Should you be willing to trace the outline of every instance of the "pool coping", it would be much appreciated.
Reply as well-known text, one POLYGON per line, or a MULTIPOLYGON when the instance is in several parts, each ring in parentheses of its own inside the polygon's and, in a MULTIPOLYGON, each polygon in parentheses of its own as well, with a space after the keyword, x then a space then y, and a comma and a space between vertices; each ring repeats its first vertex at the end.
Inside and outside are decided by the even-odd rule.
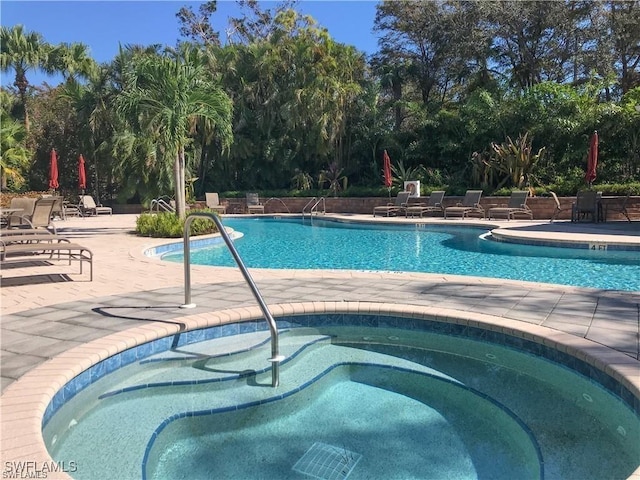
MULTIPOLYGON (((11 420, 2 422, 2 456, 4 462, 33 462, 34 466, 55 465, 48 453, 42 437, 42 423, 47 408, 56 393, 67 383, 94 365, 118 353, 145 343, 178 333, 215 326, 263 318, 262 312, 258 306, 223 310, 180 317, 172 324, 156 322, 115 333, 71 349, 61 354, 28 372, 8 387, 0 399, 0 408, 4 416, 10 416, 11 420)), ((629 356, 586 339, 550 328, 489 315, 442 308, 372 302, 332 302, 306 302, 271 305, 270 310, 275 317, 306 314, 363 314, 390 315, 460 324, 497 332, 535 342, 571 355, 605 373, 626 387, 640 401, 640 379, 638 375, 640 363, 629 356)), ((53 471, 47 478, 71 478, 66 471, 53 471)), ((640 478, 640 467, 630 478, 640 478)))

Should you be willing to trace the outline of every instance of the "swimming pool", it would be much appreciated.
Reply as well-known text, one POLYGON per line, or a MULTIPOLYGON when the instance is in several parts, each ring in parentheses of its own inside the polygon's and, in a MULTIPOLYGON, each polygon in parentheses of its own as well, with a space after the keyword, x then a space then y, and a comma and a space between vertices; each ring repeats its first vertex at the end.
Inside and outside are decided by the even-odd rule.
POLYGON ((321 315, 279 317, 282 351, 289 361, 282 364, 280 388, 270 388, 267 360, 269 349, 264 321, 251 321, 188 332, 138 347, 139 352, 126 351, 95 366, 86 378, 101 377, 74 396, 74 386, 64 386, 67 397, 56 413, 45 418, 44 436, 53 458, 59 462, 75 462, 74 478, 308 478, 312 469, 318 478, 519 478, 572 479, 627 478, 638 466, 640 455, 640 419, 622 399, 601 386, 612 381, 574 357, 524 339, 457 324, 382 315, 321 315), (307 455, 325 460, 324 470, 307 455))
MULTIPOLYGON (((235 240, 236 247, 247 267, 252 268, 297 269, 345 269, 375 271, 440 273, 509 279, 616 290, 640 291, 640 251, 611 249, 603 251, 517 244, 492 241, 482 237, 488 231, 484 228, 460 226, 420 225, 389 225, 339 222, 317 219, 311 223, 298 218, 253 218, 226 218, 223 224, 245 235, 235 240)), ((191 260, 193 264, 225 266, 235 266, 233 258, 221 242, 204 248, 192 247, 191 260)), ((165 260, 182 262, 181 244, 177 244, 177 250, 162 255, 165 260)))

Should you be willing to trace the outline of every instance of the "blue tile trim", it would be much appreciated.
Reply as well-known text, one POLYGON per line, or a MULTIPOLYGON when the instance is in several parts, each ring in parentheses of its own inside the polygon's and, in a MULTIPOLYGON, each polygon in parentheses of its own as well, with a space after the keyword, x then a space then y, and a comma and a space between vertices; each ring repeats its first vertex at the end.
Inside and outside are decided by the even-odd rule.
MULTIPOLYGON (((614 394, 637 414, 640 414, 640 398, 635 397, 626 387, 602 371, 577 358, 542 344, 518 337, 513 337, 502 333, 465 325, 429 320, 379 315, 338 314, 313 314, 311 315, 288 316, 277 319, 278 329, 325 325, 379 327, 389 327, 407 330, 417 330, 470 338, 509 347, 547 359, 580 374, 614 394)), ((206 339, 237 335, 241 329, 241 324, 236 323, 181 333, 146 343, 119 353, 91 367, 70 381, 54 395, 43 416, 43 428, 63 404, 89 385, 117 369, 132 363, 143 361, 146 357, 167 351, 173 348, 206 339)), ((102 397, 142 388, 188 384, 192 383, 187 381, 129 387, 122 391, 106 393, 102 397)), ((205 382, 221 381, 222 379, 209 379, 205 382)), ((295 358, 298 352, 287 359, 295 358)))
MULTIPOLYGON (((174 242, 153 247, 152 247, 144 251, 144 255, 149 257, 162 256, 169 253, 182 252, 184 248, 184 244, 183 240, 174 242)), ((203 248, 223 243, 225 241, 219 236, 190 240, 190 248, 193 249, 203 248)), ((238 233, 232 232, 230 237, 234 238, 238 236, 238 233)))
MULTIPOLYGON (((181 386, 200 385, 212 383, 217 383, 235 380, 261 374, 271 370, 271 366, 267 366, 262 369, 254 370, 240 374, 229 374, 224 377, 212 379, 189 380, 146 384, 132 386, 102 394, 97 398, 102 399, 133 391, 141 390, 150 388, 172 386, 181 386)), ((324 336, 323 338, 319 338, 304 345, 291 355, 284 359, 279 365, 283 365, 294 359, 307 348, 318 343, 327 341, 332 337, 324 336)), ((233 353, 241 353, 252 349, 241 350, 233 353)), ((233 354, 224 354, 228 356, 233 354)))

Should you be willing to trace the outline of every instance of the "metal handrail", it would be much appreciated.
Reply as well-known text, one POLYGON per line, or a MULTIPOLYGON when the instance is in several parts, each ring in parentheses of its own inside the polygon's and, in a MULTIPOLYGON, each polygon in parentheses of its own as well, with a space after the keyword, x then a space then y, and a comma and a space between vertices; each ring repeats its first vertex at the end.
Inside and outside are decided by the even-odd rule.
POLYGON ((284 206, 287 211, 287 213, 291 213, 290 210, 286 204, 282 199, 276 197, 272 197, 267 200, 264 203, 265 208, 268 203, 273 200, 274 201, 278 201, 284 206))
POLYGON ((190 257, 190 246, 189 237, 191 224, 196 217, 210 218, 216 225, 220 234, 236 262, 251 291, 256 299, 267 321, 271 336, 271 357, 269 360, 272 364, 272 387, 277 387, 279 384, 279 363, 284 360, 284 356, 279 355, 278 336, 278 332, 276 323, 256 285, 244 264, 231 239, 217 215, 205 212, 196 212, 190 214, 186 217, 184 229, 184 267, 185 289, 185 303, 181 308, 192 308, 196 306, 191 301, 190 257))
MULTIPOLYGON (((308 207, 315 201, 317 201, 317 196, 316 198, 315 196, 311 198, 303 208, 302 211, 303 219, 306 212, 307 207, 308 207)), ((308 213, 311 215, 311 212, 308 213)))
POLYGON ((161 209, 168 212, 175 213, 175 208, 164 200, 161 196, 160 198, 152 200, 150 206, 150 213, 151 211, 153 214, 154 206, 156 207, 156 212, 160 212, 161 209))
POLYGON ((315 209, 317 215, 319 213, 317 209, 318 206, 321 202, 322 204, 322 214, 325 214, 326 212, 326 206, 325 197, 321 197, 314 205, 311 209, 311 215, 314 211, 315 209))

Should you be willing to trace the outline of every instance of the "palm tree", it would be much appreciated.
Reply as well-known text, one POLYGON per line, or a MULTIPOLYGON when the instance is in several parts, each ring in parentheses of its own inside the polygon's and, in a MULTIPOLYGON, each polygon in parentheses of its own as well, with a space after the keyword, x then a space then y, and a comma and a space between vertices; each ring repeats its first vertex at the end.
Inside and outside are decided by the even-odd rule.
POLYGON ((96 62, 90 57, 88 47, 81 43, 63 43, 56 46, 51 49, 47 63, 46 70, 50 73, 61 72, 68 83, 71 79, 76 80, 80 78, 88 79, 99 72, 96 62))
POLYGON ((2 26, 0 33, 0 68, 2 72, 7 72, 12 69, 16 71, 14 84, 18 90, 24 114, 24 124, 27 134, 29 133, 29 119, 26 102, 29 83, 27 77, 27 71, 34 69, 44 69, 51 47, 47 44, 39 33, 33 32, 25 32, 22 25, 16 25, 12 27, 2 26))
POLYGON ((173 161, 174 184, 177 213, 180 218, 185 218, 185 149, 195 132, 195 127, 198 120, 207 119, 218 133, 218 140, 225 149, 232 143, 232 131, 231 126, 232 104, 229 98, 218 85, 214 84, 205 76, 203 66, 190 64, 178 58, 171 58, 167 56, 147 55, 138 58, 125 74, 124 88, 117 100, 117 109, 130 120, 135 132, 150 136, 155 140, 161 161, 173 161))

